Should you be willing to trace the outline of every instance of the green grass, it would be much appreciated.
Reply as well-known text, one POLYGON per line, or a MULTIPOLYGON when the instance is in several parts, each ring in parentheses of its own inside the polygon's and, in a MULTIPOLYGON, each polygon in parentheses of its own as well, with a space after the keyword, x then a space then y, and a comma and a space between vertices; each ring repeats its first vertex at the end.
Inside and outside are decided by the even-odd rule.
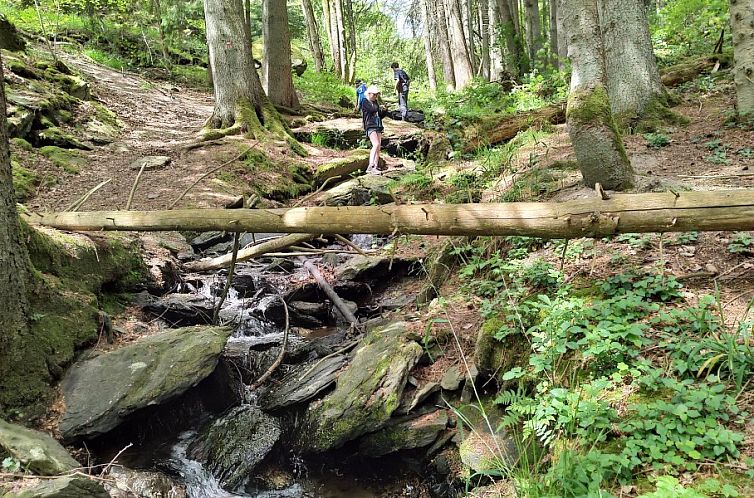
POLYGON ((318 74, 310 68, 300 77, 294 75, 294 85, 303 95, 307 101, 317 103, 324 103, 334 105, 338 105, 339 100, 344 97, 355 103, 355 89, 350 86, 343 83, 337 78, 333 74, 324 72, 318 74))

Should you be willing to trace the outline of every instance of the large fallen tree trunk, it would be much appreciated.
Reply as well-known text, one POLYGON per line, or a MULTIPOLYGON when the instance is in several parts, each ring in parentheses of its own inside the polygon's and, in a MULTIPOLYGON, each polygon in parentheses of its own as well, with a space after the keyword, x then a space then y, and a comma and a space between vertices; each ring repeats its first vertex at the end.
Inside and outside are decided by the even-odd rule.
POLYGON ((662 71, 661 80, 664 85, 670 87, 676 86, 694 79, 702 73, 712 72, 716 68, 725 68, 729 66, 731 61, 729 55, 725 54, 717 54, 709 56, 704 56, 697 58, 691 59, 669 67, 666 70, 662 71))
POLYGON ((306 207, 281 209, 229 210, 220 209, 152 211, 68 212, 26 216, 28 222, 60 229, 88 231, 109 230, 132 231, 166 231, 170 230, 272 232, 328 234, 370 233, 375 234, 474 235, 513 235, 549 238, 572 238, 634 232, 712 231, 754 230, 754 190, 733 191, 629 194, 617 195, 607 201, 598 198, 568 201, 560 203, 510 203, 445 205, 435 204, 329 207, 306 207))
POLYGON ((501 120, 491 125, 490 121, 478 127, 470 127, 468 132, 463 151, 469 153, 483 146, 494 145, 512 139, 520 132, 535 126, 539 126, 545 123, 560 124, 565 122, 565 103, 548 106, 531 112, 519 113, 501 120))

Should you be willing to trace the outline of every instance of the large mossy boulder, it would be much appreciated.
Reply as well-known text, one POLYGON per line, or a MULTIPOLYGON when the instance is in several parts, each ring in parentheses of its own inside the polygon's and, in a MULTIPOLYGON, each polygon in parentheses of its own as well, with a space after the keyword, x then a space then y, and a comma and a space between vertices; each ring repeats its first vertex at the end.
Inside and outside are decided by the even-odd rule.
POLYGON ((4 14, 0 14, 0 49, 4 49, 12 51, 20 51, 25 50, 26 44, 25 40, 21 36, 14 24, 9 21, 4 14))
POLYGON ((219 481, 223 488, 234 491, 247 481, 255 467, 261 462, 274 446, 281 434, 280 424, 277 419, 250 405, 237 407, 202 431, 198 437, 189 445, 188 454, 191 458, 203 463, 219 481))
POLYGON ((383 176, 377 175, 364 175, 345 182, 323 193, 322 198, 326 206, 344 206, 381 205, 391 203, 395 200, 390 188, 392 180, 383 176))
POLYGON ((420 345, 409 339, 404 322, 398 322, 372 330, 363 340, 356 351, 350 365, 338 377, 335 390, 323 399, 310 405, 298 444, 302 450, 310 452, 321 452, 340 447, 345 443, 382 427, 398 407, 410 371, 424 352, 420 345))
MULTIPOLYGON (((345 179, 350 175, 361 171, 365 171, 369 164, 370 154, 370 150, 357 150, 347 157, 336 159, 318 166, 314 174, 314 181, 315 185, 321 185, 330 179, 338 178, 345 179)), ((380 158, 380 164, 385 165, 384 159, 380 158)))
POLYGON ((70 440, 90 438, 108 432, 123 422, 128 416, 145 407, 159 405, 177 397, 209 376, 214 370, 232 330, 222 327, 191 327, 172 330, 144 338, 137 342, 77 363, 68 371, 62 383, 66 409, 60 423, 60 429, 64 438, 70 440))
POLYGON ((127 290, 142 281, 146 272, 137 240, 129 237, 94 236, 90 238, 79 234, 66 234, 51 229, 33 228, 23 222, 22 234, 35 270, 26 285, 30 308, 30 318, 28 335, 12 343, 0 359, 0 415, 13 420, 34 420, 44 414, 53 394, 51 383, 60 379, 64 370, 72 361, 76 351, 96 341, 99 334, 98 322, 99 302, 98 294, 105 288, 127 290))
POLYGON ((0 419, 0 457, 10 457, 19 462, 23 468, 35 474, 47 476, 62 474, 70 471, 75 468, 79 467, 79 463, 54 439, 45 433, 26 428, 20 425, 12 424, 0 419))
POLYGON ((4 495, 3 498, 110 498, 110 494, 108 493, 100 482, 82 477, 68 476, 44 481, 31 487, 15 492, 10 492, 4 495))

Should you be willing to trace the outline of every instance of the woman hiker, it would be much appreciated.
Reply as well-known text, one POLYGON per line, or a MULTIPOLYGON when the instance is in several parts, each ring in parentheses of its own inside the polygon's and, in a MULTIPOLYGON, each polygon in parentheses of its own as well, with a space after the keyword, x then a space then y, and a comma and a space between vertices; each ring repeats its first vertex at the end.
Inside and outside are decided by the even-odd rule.
POLYGON ((363 122, 363 126, 367 137, 370 141, 372 145, 367 173, 370 174, 380 174, 379 166, 382 134, 384 130, 382 119, 387 113, 386 109, 378 106, 379 88, 373 85, 367 88, 365 94, 365 98, 361 103, 361 107, 363 122))

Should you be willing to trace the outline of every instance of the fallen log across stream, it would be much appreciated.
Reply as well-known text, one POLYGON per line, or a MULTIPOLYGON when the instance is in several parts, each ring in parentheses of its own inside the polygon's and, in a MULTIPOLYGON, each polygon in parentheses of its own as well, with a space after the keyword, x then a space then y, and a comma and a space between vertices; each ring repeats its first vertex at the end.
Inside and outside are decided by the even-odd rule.
POLYGON ((754 229, 754 189, 705 192, 676 192, 632 194, 615 194, 611 199, 603 200, 598 197, 562 202, 498 203, 472 204, 429 204, 329 207, 308 207, 246 210, 202 209, 156 211, 63 212, 24 215, 28 223, 75 231, 168 231, 172 230, 330 234, 350 234, 357 233, 386 234, 528 236, 547 238, 597 237, 620 233, 699 231, 733 231, 754 229))

